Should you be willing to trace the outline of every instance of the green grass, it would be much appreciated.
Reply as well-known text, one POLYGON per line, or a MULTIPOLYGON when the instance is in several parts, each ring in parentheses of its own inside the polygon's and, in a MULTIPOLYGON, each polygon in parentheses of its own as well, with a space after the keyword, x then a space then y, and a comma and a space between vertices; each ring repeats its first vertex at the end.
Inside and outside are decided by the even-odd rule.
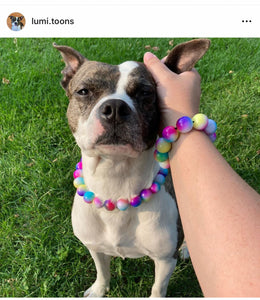
MULTIPOLYGON (((1 77, 0 98, 0 196, 1 215, 0 220, 0 296, 7 297, 75 297, 82 296, 84 290, 92 284, 95 279, 95 270, 93 262, 87 251, 73 235, 70 220, 70 215, 74 191, 72 184, 72 173, 80 153, 69 130, 65 114, 68 101, 59 83, 63 66, 59 53, 52 46, 52 41, 74 47, 91 59, 117 64, 126 60, 136 60, 141 61, 147 45, 160 48, 153 51, 160 57, 166 56, 170 39, 0 39, 0 73, 1 77)), ((260 39, 213 39, 210 50, 197 66, 202 78, 202 88, 201 111, 216 120, 218 124, 218 138, 216 146, 231 165, 251 186, 260 191, 259 151, 260 147, 259 123, 260 107, 260 39)), ((153 264, 148 257, 136 260, 114 258, 111 267, 112 275, 110 297, 149 297, 154 275, 153 264)), ((190 261, 179 262, 170 282, 167 295, 173 297, 196 297, 202 294, 190 261)), ((173 39, 175 44, 188 39, 173 39)))

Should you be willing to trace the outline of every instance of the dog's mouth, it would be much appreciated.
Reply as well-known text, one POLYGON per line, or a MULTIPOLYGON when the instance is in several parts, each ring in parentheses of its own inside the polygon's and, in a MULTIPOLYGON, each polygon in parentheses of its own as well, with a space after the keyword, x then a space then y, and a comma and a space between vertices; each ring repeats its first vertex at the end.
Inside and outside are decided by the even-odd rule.
POLYGON ((120 135, 115 131, 114 132, 110 131, 106 131, 105 133, 98 137, 95 143, 95 148, 104 154, 115 155, 121 155, 133 157, 139 156, 137 155, 144 150, 142 148, 142 143, 138 142, 137 138, 135 139, 130 135, 126 133, 125 134, 124 136, 120 135))

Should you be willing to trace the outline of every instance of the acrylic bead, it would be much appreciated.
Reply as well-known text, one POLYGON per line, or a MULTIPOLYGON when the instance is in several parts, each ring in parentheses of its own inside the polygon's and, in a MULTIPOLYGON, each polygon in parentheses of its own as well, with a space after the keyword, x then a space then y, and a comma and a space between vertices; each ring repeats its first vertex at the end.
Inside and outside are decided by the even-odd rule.
POLYGON ((74 179, 75 178, 82 177, 83 175, 83 173, 81 169, 76 169, 73 174, 74 179))
POLYGON ((157 175, 154 180, 156 182, 160 184, 161 185, 165 183, 165 176, 164 176, 161 174, 157 174, 157 175))
POLYGON ((213 133, 209 135, 208 135, 210 139, 213 143, 216 141, 216 133, 215 132, 213 133))
POLYGON ((97 197, 96 196, 93 200, 94 205, 98 208, 104 207, 103 206, 103 202, 97 197))
POLYGON ((86 191, 84 194, 83 198, 85 202, 90 203, 92 203, 93 199, 94 199, 95 195, 94 193, 90 191, 86 191))
POLYGON ((161 175, 167 176, 169 172, 168 168, 163 168, 161 166, 158 174, 163 174, 161 175))
POLYGON ((80 185, 77 189, 77 193, 79 196, 83 196, 87 190, 87 186, 85 185, 80 185))
POLYGON ((130 201, 130 205, 134 207, 138 207, 141 203, 142 200, 140 196, 134 196, 136 197, 132 197, 130 201))
POLYGON ((152 195, 152 193, 150 189, 145 189, 141 191, 140 196, 143 201, 147 202, 151 199, 152 195))
POLYGON ((110 211, 114 210, 116 206, 115 206, 114 202, 110 199, 106 200, 104 203, 104 207, 109 211, 110 211))
POLYGON ((117 208, 122 211, 124 211, 129 207, 129 203, 127 199, 121 199, 117 200, 117 208))
POLYGON ((82 161, 78 162, 76 165, 76 169, 81 169, 82 171, 82 161))
POLYGON ((186 116, 182 117, 177 121, 176 126, 179 132, 184 133, 186 133, 192 130, 193 126, 193 124, 192 119, 186 116))
POLYGON ((156 148, 158 151, 158 152, 162 153, 166 153, 170 151, 171 149, 171 143, 166 141, 164 138, 159 138, 156 143, 156 148))
POLYGON ((198 130, 203 130, 207 127, 208 123, 208 119, 206 115, 199 113, 195 115, 192 119, 193 123, 193 127, 198 130))
POLYGON ((159 183, 155 182, 153 182, 150 188, 151 192, 154 194, 159 192, 161 187, 159 183))
POLYGON ((84 179, 81 177, 76 177, 78 178, 74 179, 73 183, 75 188, 77 188, 81 185, 84 185, 84 179))
POLYGON ((167 161, 159 162, 159 165, 161 168, 168 169, 170 168, 170 164, 169 159, 165 160, 167 161))
POLYGON ((177 140, 179 135, 178 131, 173 127, 172 126, 168 126, 163 129, 162 136, 167 142, 171 142, 171 143, 177 140))
POLYGON ((156 150, 154 152, 154 157, 156 161, 161 162, 166 161, 168 158, 168 153, 162 153, 156 150))
POLYGON ((206 128, 204 129, 205 133, 209 135, 214 133, 217 129, 217 125, 215 121, 211 119, 208 119, 208 124, 206 128))

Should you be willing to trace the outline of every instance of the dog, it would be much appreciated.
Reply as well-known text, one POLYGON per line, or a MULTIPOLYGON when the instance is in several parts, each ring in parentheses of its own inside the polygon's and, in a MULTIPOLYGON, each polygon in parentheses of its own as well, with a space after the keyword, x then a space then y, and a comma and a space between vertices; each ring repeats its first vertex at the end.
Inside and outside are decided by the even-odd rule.
MULTIPOLYGON (((67 113, 68 123, 82 154, 83 176, 89 190, 98 195, 98 199, 109 199, 114 203, 119 199, 130 199, 142 190, 150 187, 160 167, 153 155, 158 134, 160 117, 156 89, 156 84, 152 76, 143 63, 132 61, 123 62, 117 66, 95 61, 90 61, 77 51, 67 46, 60 46, 54 43, 53 45, 61 54, 65 63, 61 84, 69 99, 67 113)), ((155 281, 152 288, 151 297, 162 297, 166 295, 168 283, 176 265, 178 250, 183 240, 183 233, 170 175, 158 193, 152 195, 150 201, 144 201, 137 207, 130 206, 125 212, 118 209, 110 211, 103 207, 98 209, 93 203, 89 204, 84 202, 83 198, 76 193, 72 210, 72 219, 73 231, 76 236, 88 249, 95 262, 97 274, 96 280, 90 288, 84 293, 84 297, 102 297, 109 290, 110 276, 110 260, 112 256, 135 258, 148 256, 155 262, 155 281)), ((206 39, 197 39, 177 45, 168 55, 164 63, 172 71, 179 74, 193 68, 195 64, 205 53, 209 49, 210 41, 206 39)))
POLYGON ((17 17, 13 16, 9 16, 9 17, 11 20, 12 27, 10 28, 14 31, 19 31, 23 29, 24 25, 22 21, 24 18, 23 16, 17 17))

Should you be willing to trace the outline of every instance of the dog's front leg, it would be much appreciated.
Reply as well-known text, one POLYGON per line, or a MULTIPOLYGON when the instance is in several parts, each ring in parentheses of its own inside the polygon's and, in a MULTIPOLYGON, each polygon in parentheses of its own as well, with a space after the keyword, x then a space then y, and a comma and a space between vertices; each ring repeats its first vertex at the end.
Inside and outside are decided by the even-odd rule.
POLYGON ((166 295, 169 280, 175 268, 177 260, 172 257, 168 258, 162 259, 157 258, 153 258, 155 265, 155 280, 154 284, 152 288, 152 292, 150 297, 155 297, 153 298, 160 297, 165 297, 166 295))
POLYGON ((110 263, 111 257, 102 253, 98 253, 90 250, 91 255, 94 260, 96 268, 97 275, 95 283, 87 290, 85 291, 84 296, 85 297, 103 297, 106 292, 109 291, 110 277, 110 263))

